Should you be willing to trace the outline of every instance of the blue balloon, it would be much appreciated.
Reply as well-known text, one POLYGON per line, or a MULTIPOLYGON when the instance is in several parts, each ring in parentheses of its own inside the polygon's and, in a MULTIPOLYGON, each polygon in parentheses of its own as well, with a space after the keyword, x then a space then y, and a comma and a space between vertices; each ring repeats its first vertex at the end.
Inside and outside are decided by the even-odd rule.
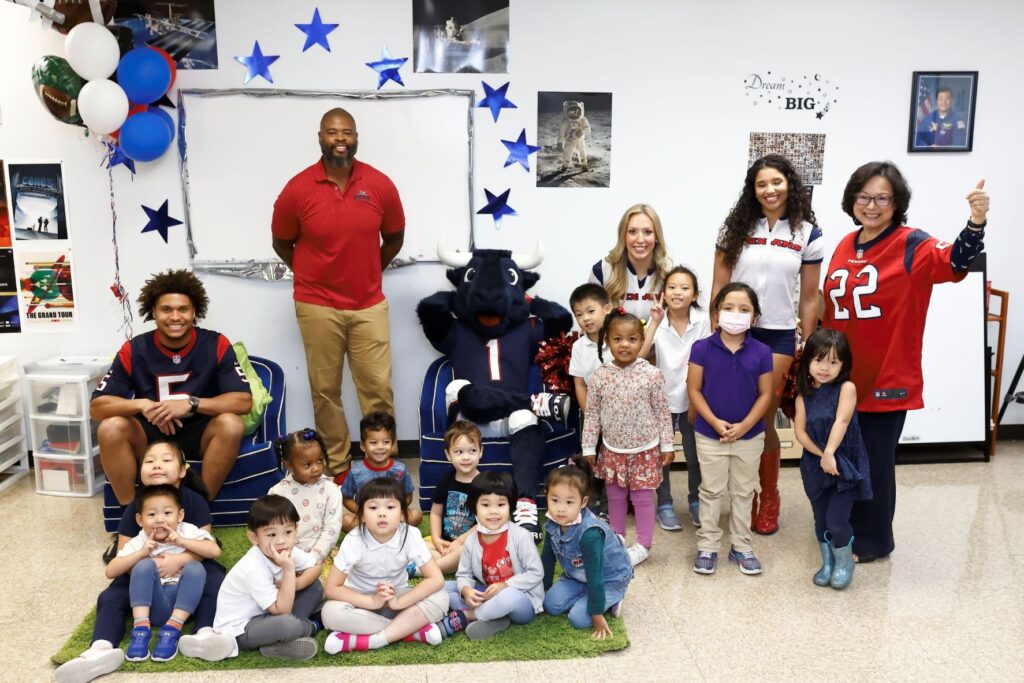
POLYGON ((131 103, 147 104, 158 99, 166 93, 171 83, 171 70, 165 59, 156 51, 147 47, 140 47, 127 52, 121 59, 117 69, 117 81, 125 91, 131 103))
POLYGON ((158 115, 166 124, 171 134, 171 138, 173 141, 175 134, 175 124, 173 119, 170 114, 158 106, 151 106, 148 107, 148 112, 158 115))
POLYGON ((172 138, 171 132, 163 118, 157 114, 148 111, 136 114, 128 118, 121 127, 119 137, 121 149, 130 159, 141 162, 153 161, 163 155, 171 144, 172 138))

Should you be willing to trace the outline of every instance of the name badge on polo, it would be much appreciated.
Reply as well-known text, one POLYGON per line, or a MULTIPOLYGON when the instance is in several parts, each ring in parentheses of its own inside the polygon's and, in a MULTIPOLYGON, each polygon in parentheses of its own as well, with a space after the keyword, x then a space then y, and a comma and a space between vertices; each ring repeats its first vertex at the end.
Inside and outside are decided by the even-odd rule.
POLYGON ((363 190, 359 190, 354 196, 354 200, 361 201, 369 201, 370 198, 367 192, 363 190))

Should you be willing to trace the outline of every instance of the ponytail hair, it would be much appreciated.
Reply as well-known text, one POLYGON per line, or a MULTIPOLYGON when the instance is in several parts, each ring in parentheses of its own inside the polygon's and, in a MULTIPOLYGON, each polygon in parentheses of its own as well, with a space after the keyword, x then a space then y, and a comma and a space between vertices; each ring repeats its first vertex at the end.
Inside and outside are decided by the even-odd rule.
POLYGON ((581 497, 589 497, 594 489, 594 477, 593 470, 588 460, 580 455, 573 455, 564 464, 550 472, 546 484, 547 491, 556 485, 568 485, 579 491, 581 497))
POLYGON ((321 451, 326 459, 327 453, 327 447, 322 437, 313 429, 307 427, 284 436, 277 439, 273 442, 274 451, 277 456, 278 464, 279 468, 283 470, 285 461, 289 460, 293 449, 300 444, 306 444, 311 441, 315 441, 320 447, 321 451))
POLYGON ((611 324, 615 321, 622 320, 635 322, 639 326, 642 336, 644 328, 644 323, 634 314, 626 312, 622 306, 612 309, 611 313, 605 317, 604 323, 598 333, 597 345, 599 362, 604 363, 602 351, 610 329, 611 324))

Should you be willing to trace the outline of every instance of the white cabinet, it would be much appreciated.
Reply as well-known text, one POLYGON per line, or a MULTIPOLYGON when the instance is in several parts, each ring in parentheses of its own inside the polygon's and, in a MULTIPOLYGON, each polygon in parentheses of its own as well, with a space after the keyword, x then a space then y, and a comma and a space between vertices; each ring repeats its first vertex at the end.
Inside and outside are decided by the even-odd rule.
POLYGON ((28 458, 28 445, 22 407, 22 377, 20 367, 16 358, 12 356, 0 356, 0 491, 4 490, 26 475, 29 471, 28 458))
POLYGON ((89 497, 98 493, 106 481, 100 462, 96 431, 98 425, 89 418, 89 403, 92 392, 109 368, 109 360, 101 357, 59 357, 30 364, 25 367, 26 394, 31 435, 30 447, 33 453, 37 492, 50 495, 89 497))

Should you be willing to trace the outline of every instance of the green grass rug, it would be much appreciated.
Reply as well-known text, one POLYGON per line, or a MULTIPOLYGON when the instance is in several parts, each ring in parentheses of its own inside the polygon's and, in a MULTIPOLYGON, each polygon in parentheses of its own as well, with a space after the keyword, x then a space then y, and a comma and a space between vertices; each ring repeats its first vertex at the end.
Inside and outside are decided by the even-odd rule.
MULTIPOLYGON (((169 662, 159 663, 148 661, 137 664, 126 662, 119 671, 145 673, 292 667, 439 664, 443 663, 586 658, 629 647, 629 640, 622 619, 608 618, 614 636, 602 641, 592 639, 590 629, 573 629, 565 616, 555 617, 542 613, 530 624, 512 627, 485 641, 470 641, 464 634, 448 639, 438 646, 410 643, 399 643, 374 651, 328 655, 321 650, 327 631, 321 631, 318 635, 321 651, 312 660, 297 662, 262 657, 258 652, 243 652, 238 657, 215 663, 179 656, 169 662)), ((95 616, 93 608, 64 645, 51 659, 56 664, 62 664, 76 657, 90 645, 95 616)), ((227 567, 232 566, 250 547, 243 527, 213 530, 223 547, 220 561, 227 567)), ((120 645, 123 649, 127 647, 127 635, 120 645)))

